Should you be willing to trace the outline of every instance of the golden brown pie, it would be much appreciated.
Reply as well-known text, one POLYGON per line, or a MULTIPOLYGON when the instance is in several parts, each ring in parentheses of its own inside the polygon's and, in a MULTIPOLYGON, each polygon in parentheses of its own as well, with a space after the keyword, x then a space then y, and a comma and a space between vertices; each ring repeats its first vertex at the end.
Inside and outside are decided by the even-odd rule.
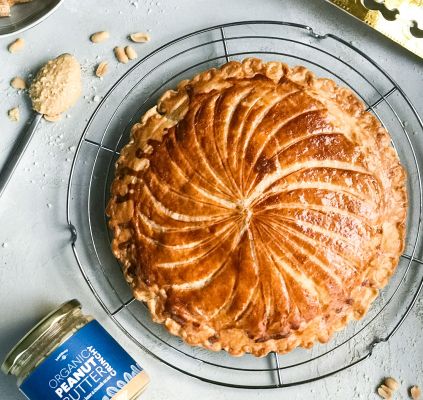
POLYGON ((211 69, 179 84, 176 90, 167 91, 153 108, 132 129, 130 142, 121 151, 107 212, 114 235, 112 246, 136 298, 147 303, 154 320, 189 343, 213 350, 224 349, 235 356, 250 353, 261 357, 271 351, 286 353, 298 346, 311 347, 315 341, 326 342, 334 332, 343 328, 350 319, 362 317, 394 271, 404 247, 407 202, 405 173, 391 144, 389 135, 350 90, 337 86, 332 80, 319 78, 302 66, 291 68, 280 62, 264 62, 258 59, 247 59, 242 62, 230 62, 217 69, 211 69))

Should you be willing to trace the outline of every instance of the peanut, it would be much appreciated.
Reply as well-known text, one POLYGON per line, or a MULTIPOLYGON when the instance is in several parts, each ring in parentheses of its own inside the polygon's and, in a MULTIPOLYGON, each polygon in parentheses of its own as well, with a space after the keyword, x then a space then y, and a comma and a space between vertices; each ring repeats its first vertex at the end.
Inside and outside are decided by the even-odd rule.
POLYGON ((417 386, 415 385, 410 388, 410 394, 412 399, 415 400, 419 400, 421 396, 421 389, 417 386))
POLYGON ((10 83, 11 87, 18 90, 22 90, 27 88, 27 85, 24 79, 20 77, 17 76, 12 79, 10 83))
POLYGON ((384 380, 385 387, 386 385, 390 390, 395 391, 398 389, 399 385, 397 381, 393 378, 391 377, 389 377, 384 380))
POLYGON ((21 51, 24 47, 25 43, 24 39, 20 38, 18 38, 8 46, 8 49, 10 53, 15 53, 21 51))
POLYGON ((106 40, 110 37, 109 32, 105 31, 102 31, 94 33, 90 36, 90 40, 94 43, 100 43, 106 40))
POLYGON ((121 47, 115 47, 114 50, 115 55, 117 60, 121 63, 125 64, 128 63, 129 60, 123 48, 121 47))
POLYGON ((138 56, 135 50, 134 50, 132 46, 126 46, 125 48, 125 52, 129 60, 133 60, 137 58, 138 56))
POLYGON ((104 61, 99 64, 98 65, 96 69, 95 74, 98 77, 102 77, 106 75, 108 71, 108 63, 104 61))
POLYGON ((393 391, 388 387, 382 384, 377 390, 378 393, 383 399, 388 400, 392 398, 393 391))
POLYGON ((149 34, 141 32, 137 32, 137 33, 130 34, 129 36, 132 41, 138 43, 142 43, 150 41, 150 39, 151 39, 149 34))

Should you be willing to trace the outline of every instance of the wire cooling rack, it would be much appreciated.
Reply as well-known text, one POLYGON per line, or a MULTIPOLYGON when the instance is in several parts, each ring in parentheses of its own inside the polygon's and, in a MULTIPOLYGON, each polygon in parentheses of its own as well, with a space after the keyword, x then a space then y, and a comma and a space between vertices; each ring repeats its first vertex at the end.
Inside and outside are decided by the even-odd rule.
POLYGON ((293 23, 270 21, 249 21, 231 23, 203 29, 176 39, 161 47, 140 61, 116 82, 105 96, 90 119, 79 142, 69 178, 67 205, 67 220, 71 234, 71 245, 81 272, 94 296, 118 327, 143 350, 170 367, 206 382, 238 388, 280 388, 309 382, 329 376, 354 365, 371 356, 374 349, 390 339, 398 330, 413 306, 423 285, 423 262, 419 251, 422 208, 422 186, 420 170, 423 162, 423 125, 421 119, 403 91, 387 73, 366 54, 336 35, 316 33, 311 27, 293 23), (297 349, 286 355, 280 356, 273 354, 260 359, 249 355, 237 358, 222 352, 216 353, 186 345, 178 338, 171 335, 160 325, 153 323, 145 306, 134 299, 122 275, 120 267, 110 250, 110 239, 105 212, 116 161, 121 147, 127 142, 130 129, 145 111, 155 104, 161 93, 202 70, 218 66, 230 60, 238 60, 253 56, 268 60, 282 60, 291 66, 301 64, 314 71, 317 75, 331 78, 354 91, 391 134, 392 142, 408 172, 409 207, 406 246, 395 275, 363 319, 352 323, 326 344, 316 344, 311 350, 297 349))

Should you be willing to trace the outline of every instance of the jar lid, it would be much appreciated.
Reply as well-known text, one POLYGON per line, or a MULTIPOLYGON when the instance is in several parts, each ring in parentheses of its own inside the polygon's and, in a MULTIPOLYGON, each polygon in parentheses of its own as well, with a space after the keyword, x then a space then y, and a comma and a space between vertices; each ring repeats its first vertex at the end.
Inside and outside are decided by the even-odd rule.
POLYGON ((6 374, 10 374, 14 367, 32 344, 36 341, 53 325, 75 309, 82 307, 78 300, 74 299, 64 303, 50 313, 35 326, 17 343, 7 355, 0 369, 6 374))

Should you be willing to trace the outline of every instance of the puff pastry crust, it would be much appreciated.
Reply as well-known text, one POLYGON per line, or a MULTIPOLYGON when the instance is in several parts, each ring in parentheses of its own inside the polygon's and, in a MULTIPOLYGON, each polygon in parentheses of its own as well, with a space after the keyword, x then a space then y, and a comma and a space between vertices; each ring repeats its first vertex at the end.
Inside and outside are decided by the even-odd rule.
POLYGON ((286 353, 299 346, 310 348, 316 341, 325 342, 353 318, 361 318, 394 271, 404 247, 407 206, 406 175, 386 131, 350 90, 336 85, 332 80, 319 78, 302 66, 291 68, 284 63, 247 59, 242 62, 230 62, 217 69, 210 69, 180 83, 176 90, 167 91, 132 129, 130 141, 123 149, 118 160, 107 211, 110 227, 114 234, 112 248, 137 299, 147 304, 154 320, 190 344, 217 351, 223 349, 236 356, 246 353, 263 356, 270 352, 286 353))

